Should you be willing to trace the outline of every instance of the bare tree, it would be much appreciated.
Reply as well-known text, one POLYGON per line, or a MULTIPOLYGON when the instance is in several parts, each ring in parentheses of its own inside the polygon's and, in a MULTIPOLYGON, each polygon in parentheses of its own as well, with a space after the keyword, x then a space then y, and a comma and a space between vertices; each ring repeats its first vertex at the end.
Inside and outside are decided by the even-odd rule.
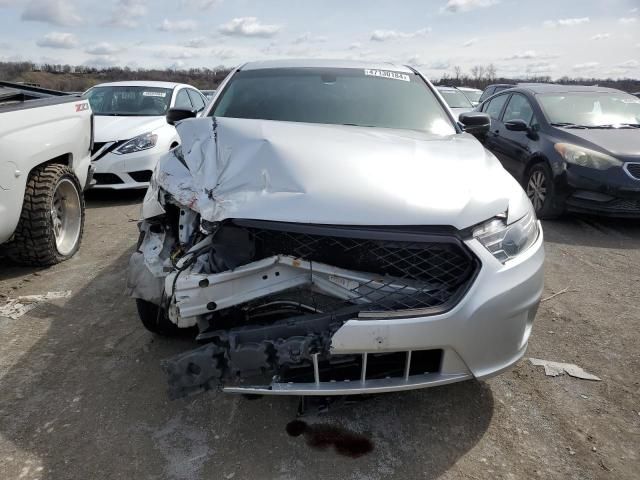
POLYGON ((496 68, 494 64, 490 63, 487 68, 486 71, 486 75, 489 81, 494 81, 496 77, 496 68))
POLYGON ((462 74, 462 68, 459 66, 454 66, 454 70, 456 81, 458 82, 462 74))

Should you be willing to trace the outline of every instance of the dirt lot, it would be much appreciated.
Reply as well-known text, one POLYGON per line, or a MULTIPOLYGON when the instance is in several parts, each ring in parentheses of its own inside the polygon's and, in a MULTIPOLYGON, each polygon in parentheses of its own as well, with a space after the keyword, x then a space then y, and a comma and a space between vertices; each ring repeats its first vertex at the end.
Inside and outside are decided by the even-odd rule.
POLYGON ((0 295, 11 297, 71 289, 70 298, 49 301, 16 320, 0 317, 0 479, 252 479, 511 478, 640 479, 640 223, 573 218, 544 223, 547 251, 545 297, 569 289, 541 304, 527 356, 577 364, 603 379, 599 383, 567 377, 546 377, 541 369, 524 360, 513 370, 484 383, 470 382, 420 391, 383 395, 305 418, 308 424, 344 427, 371 440, 373 451, 356 459, 341 455, 332 448, 319 449, 306 445, 304 437, 290 437, 285 428, 295 417, 298 404, 295 398, 265 398, 256 401, 214 392, 184 400, 168 401, 159 361, 190 346, 189 340, 156 339, 139 325, 133 302, 123 296, 127 261, 136 240, 140 194, 94 194, 89 198, 85 241, 77 257, 46 271, 15 267, 0 261, 0 295))

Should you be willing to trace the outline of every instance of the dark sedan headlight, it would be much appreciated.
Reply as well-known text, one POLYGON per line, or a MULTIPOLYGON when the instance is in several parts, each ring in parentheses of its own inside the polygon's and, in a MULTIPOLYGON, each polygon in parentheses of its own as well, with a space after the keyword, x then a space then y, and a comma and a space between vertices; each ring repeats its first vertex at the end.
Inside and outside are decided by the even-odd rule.
POLYGON ((565 143, 558 143, 554 145, 555 150, 562 156, 565 161, 572 164, 599 170, 605 170, 612 167, 621 166, 623 162, 612 156, 576 145, 565 143))
POLYGON ((520 219, 508 225, 506 223, 506 218, 495 218, 475 228, 473 232, 473 236, 502 263, 504 263, 524 252, 535 243, 539 235, 539 229, 537 219, 533 209, 529 209, 528 213, 520 219))
POLYGON ((114 150, 114 154, 127 154, 145 150, 153 147, 157 144, 158 135, 151 132, 149 132, 138 136, 128 141, 118 148, 114 150))

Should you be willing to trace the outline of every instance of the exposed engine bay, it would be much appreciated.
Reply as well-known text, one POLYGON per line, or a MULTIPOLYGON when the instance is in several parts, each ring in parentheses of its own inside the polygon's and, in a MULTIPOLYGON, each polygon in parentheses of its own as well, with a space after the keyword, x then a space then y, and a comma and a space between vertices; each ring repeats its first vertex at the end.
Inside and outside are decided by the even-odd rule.
MULTIPOLYGON (((456 237, 445 230, 424 232, 402 228, 326 226, 234 219, 216 223, 203 222, 197 213, 174 204, 167 197, 164 215, 143 221, 138 251, 131 258, 129 285, 132 296, 158 306, 157 314, 180 328, 197 328, 196 340, 204 346, 165 362, 164 367, 169 377, 171 396, 178 397, 197 390, 213 388, 225 383, 314 382, 321 379, 332 380, 359 379, 363 371, 362 355, 331 355, 331 337, 350 318, 390 318, 446 311, 466 290, 477 270, 477 261, 456 237)), ((405 375, 406 354, 394 353, 377 353, 368 355, 368 378, 386 378, 392 374, 405 375)), ((419 367, 414 356, 415 369, 437 370, 442 352, 431 350, 424 354, 419 367)))

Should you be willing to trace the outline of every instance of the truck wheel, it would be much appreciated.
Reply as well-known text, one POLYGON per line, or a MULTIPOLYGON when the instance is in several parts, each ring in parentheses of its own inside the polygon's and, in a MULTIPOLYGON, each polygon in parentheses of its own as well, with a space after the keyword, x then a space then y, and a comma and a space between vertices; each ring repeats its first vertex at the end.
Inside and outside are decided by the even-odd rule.
POLYGON ((69 167, 57 164, 52 164, 39 167, 33 170, 27 182, 20 219, 10 246, 11 257, 19 263, 37 266, 49 266, 66 260, 73 256, 79 248, 83 232, 85 213, 84 199, 78 179, 69 167))
POLYGON ((137 298, 136 303, 139 317, 144 327, 152 333, 164 336, 175 336, 182 332, 167 316, 165 310, 150 302, 137 298))

